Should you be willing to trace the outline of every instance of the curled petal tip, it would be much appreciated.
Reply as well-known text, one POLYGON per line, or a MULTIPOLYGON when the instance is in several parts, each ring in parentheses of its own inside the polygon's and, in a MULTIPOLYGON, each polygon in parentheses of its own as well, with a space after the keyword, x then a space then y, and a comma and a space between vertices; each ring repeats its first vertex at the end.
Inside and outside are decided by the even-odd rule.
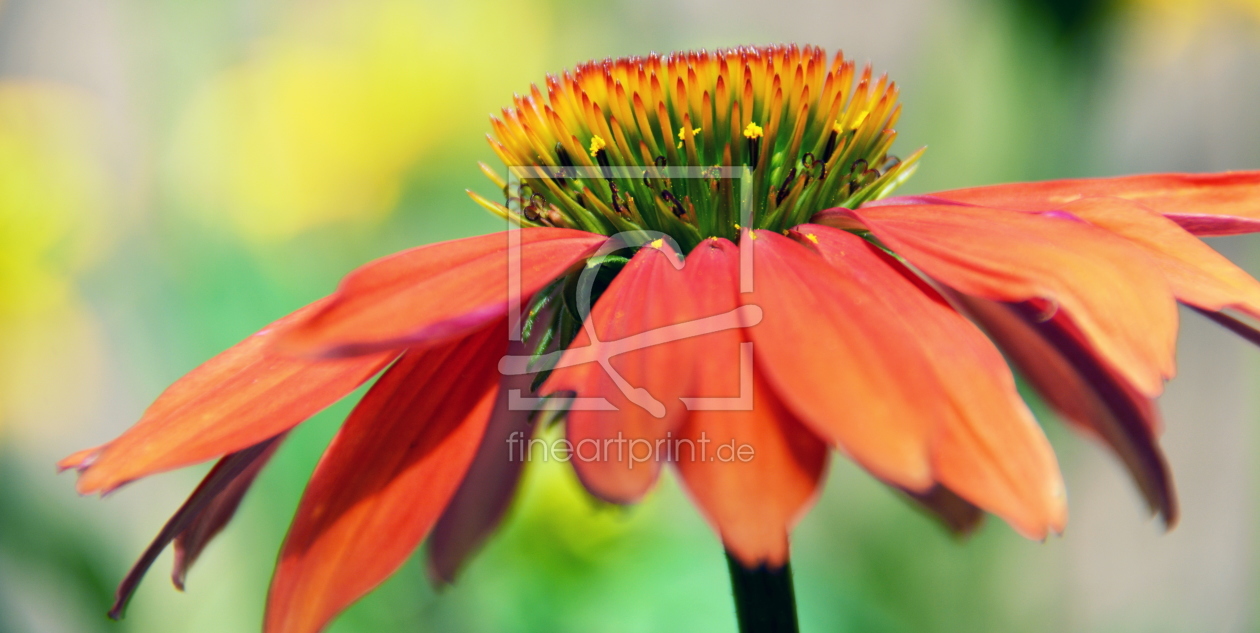
POLYGON ((454 585, 455 579, 453 575, 445 573, 431 560, 426 563, 426 575, 433 590, 438 593, 442 593, 454 585))
POLYGON ((101 451, 105 447, 101 446, 81 450, 61 460, 56 464, 57 472, 61 473, 71 469, 81 472, 89 467, 95 462, 101 451))

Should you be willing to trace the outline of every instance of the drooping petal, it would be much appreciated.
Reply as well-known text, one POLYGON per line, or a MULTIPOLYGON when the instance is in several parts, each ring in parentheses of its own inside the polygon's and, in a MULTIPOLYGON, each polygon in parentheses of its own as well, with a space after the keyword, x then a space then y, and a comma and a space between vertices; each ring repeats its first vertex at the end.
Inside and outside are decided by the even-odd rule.
POLYGON ((1162 391, 1162 379, 1173 377, 1177 314, 1174 298, 1160 270, 1142 250, 1125 239, 1081 221, 999 209, 965 206, 885 206, 855 211, 839 209, 826 212, 815 218, 825 220, 831 214, 856 217, 890 248, 932 278, 963 293, 998 301, 1019 302, 1036 299, 1049 302, 1051 310, 1061 310, 1073 321, 1100 355, 1145 395, 1156 396, 1162 391))
POLYGON ((1007 520, 1019 533, 1038 541, 1050 531, 1061 532, 1066 522, 1066 499, 1062 478, 1051 446, 1016 390, 1014 379, 1000 353, 978 328, 952 308, 935 290, 877 247, 851 233, 824 226, 802 225, 793 233, 803 244, 817 249, 830 264, 876 292, 875 296, 886 319, 899 320, 914 332, 949 399, 932 442, 933 479, 970 502, 1007 520))
POLYGON ((1070 421, 1106 443, 1126 465, 1153 512, 1159 512, 1169 527, 1177 521, 1177 506, 1170 471, 1155 438, 1161 425, 1153 401, 1138 392, 1102 362, 1060 316, 1041 322, 1031 309, 952 293, 951 298, 981 324, 1049 405, 1070 421))
POLYGON ((1217 311, 1227 308, 1235 308, 1260 319, 1260 283, 1236 265, 1171 220, 1135 202, 1116 198, 1087 198, 1064 205, 1063 209, 1084 220, 1128 239, 1142 248, 1160 268, 1178 300, 1197 307, 1217 311))
POLYGON ((1205 213, 1166 213, 1164 215, 1192 234, 1202 237, 1225 236, 1252 233, 1260 231, 1260 218, 1256 218, 1231 215, 1216 215, 1205 213))
POLYGON ((1078 179, 1005 184, 948 191, 929 194, 933 197, 991 207, 1035 211, 1061 209, 1067 204, 1089 197, 1113 197, 1134 201, 1169 218, 1196 235, 1225 235, 1260 231, 1260 171, 1241 171, 1210 174, 1150 174, 1112 178, 1078 179))
POLYGON ((504 377, 487 428, 474 459, 457 491, 434 527, 427 546, 429 576, 436 585, 452 584, 465 563, 484 545, 503 518, 511 504, 524 466, 527 447, 532 434, 529 410, 508 410, 508 392, 515 388, 528 397, 534 396, 529 390, 532 374, 522 376, 504 377))
POLYGON ((1254 345, 1260 346, 1260 330, 1251 325, 1231 316, 1218 312, 1194 308, 1201 314, 1211 320, 1228 329, 1254 345))
MULTIPOLYGON (((209 525, 230 519, 230 512, 225 519, 222 512, 228 505, 239 504, 239 496, 244 494, 242 487, 246 488, 279 444, 281 437, 276 437, 226 456, 220 460, 170 519, 142 554, 119 585, 109 616, 116 620, 121 618, 127 604, 150 567, 167 545, 190 530, 199 531, 193 538, 202 539, 202 546, 222 525, 209 534, 202 531, 209 525)), ((182 585, 180 576, 176 586, 182 585)))
POLYGON ((697 349, 687 329, 698 314, 681 270, 682 262, 670 246, 660 241, 640 249, 607 288, 591 311, 583 329, 562 356, 559 365, 543 387, 542 393, 575 392, 578 398, 602 398, 612 406, 599 410, 574 403, 566 419, 567 438, 574 446, 573 466, 586 487, 595 495, 613 503, 631 503, 642 497, 654 483, 660 468, 655 443, 679 426, 687 412, 679 398, 690 394, 693 362, 697 349))
POLYGON ((874 475, 901 488, 925 492, 933 483, 929 453, 932 437, 950 404, 918 340, 918 334, 887 314, 873 289, 844 271, 833 268, 820 255, 785 237, 769 231, 746 232, 739 248, 751 249, 754 292, 740 295, 742 304, 760 306, 765 314, 761 323, 748 328, 758 366, 787 406, 813 431, 844 452, 874 475))
MULTIPOLYGON (((459 488, 434 527, 427 544, 428 572, 431 580, 437 585, 451 584, 462 567, 488 540, 509 509, 525 464, 529 441, 533 434, 532 416, 536 411, 512 397, 514 390, 520 400, 538 398, 532 387, 535 373, 501 375, 498 393, 485 433, 472 463, 459 488)), ((535 328, 529 340, 510 342, 508 356, 525 357, 542 341, 543 328, 535 328)), ((545 323, 550 319, 551 309, 544 311, 536 321, 545 323)), ((553 351, 554 345, 550 345, 544 352, 553 351)))
MULTIPOLYGON (((762 564, 776 569, 788 561, 788 534, 815 498, 828 459, 827 445, 787 410, 754 365, 752 347, 737 328, 707 333, 694 339, 702 351, 692 360, 695 382, 691 396, 705 400, 689 400, 690 415, 669 447, 685 486, 703 514, 719 534, 727 550, 750 569, 762 564)), ((725 239, 713 239, 698 245, 688 257, 684 273, 701 316, 729 315, 738 309, 738 248, 725 239)))
POLYGON ((358 387, 392 360, 395 354, 386 353, 332 361, 313 361, 285 356, 270 350, 277 333, 321 309, 326 300, 311 304, 277 321, 233 347, 212 358, 174 383, 147 409, 139 422, 113 441, 89 452, 83 450, 58 464, 63 468, 77 468, 82 472, 76 487, 81 494, 108 492, 134 479, 212 459, 253 445, 287 431, 358 387))
MULTIPOLYGON (((269 461, 279 447, 285 435, 267 441, 264 450, 224 487, 174 540, 174 563, 172 573, 173 584, 180 590, 184 589, 187 572, 200 556, 204 549, 230 522, 256 478, 269 461)), ((229 467, 231 455, 220 460, 203 481, 209 481, 216 477, 216 470, 229 467)))
POLYGON ((754 371, 750 409, 745 411, 694 411, 678 433, 678 440, 672 447, 682 479, 704 515, 719 534, 726 549, 748 567, 764 564, 771 567, 780 567, 788 561, 788 535, 816 498, 827 463, 828 453, 827 445, 785 408, 763 377, 754 371))
POLYGON ((467 333, 504 317, 512 300, 524 301, 592 251, 607 238, 570 229, 526 228, 413 248, 366 264, 344 278, 328 305, 307 317, 278 342, 289 353, 333 357, 355 355, 382 350, 430 345, 467 333))
POLYGON ((429 532, 462 480, 482 438, 495 396, 499 377, 494 367, 507 346, 503 321, 470 335, 423 351, 409 351, 383 375, 354 410, 321 459, 307 487, 281 552, 270 589, 264 629, 266 633, 313 633, 325 627, 333 617, 396 571, 429 532))

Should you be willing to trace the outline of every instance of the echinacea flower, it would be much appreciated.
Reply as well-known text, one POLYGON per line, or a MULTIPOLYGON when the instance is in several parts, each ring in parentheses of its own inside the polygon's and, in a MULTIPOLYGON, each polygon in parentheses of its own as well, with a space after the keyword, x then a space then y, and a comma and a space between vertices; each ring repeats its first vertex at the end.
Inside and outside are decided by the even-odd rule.
POLYGON ((1171 526, 1177 511, 1153 400, 1173 373, 1178 300, 1256 341, 1257 332, 1225 310, 1260 319, 1260 284, 1195 237, 1260 230, 1260 172, 1147 176, 1005 185, 898 198, 886 196, 911 173, 919 153, 900 161, 888 155, 899 110, 896 85, 816 48, 789 45, 590 62, 535 87, 494 120, 490 144, 514 175, 509 181, 484 165, 506 202, 472 196, 520 229, 417 248, 367 264, 347 277, 334 294, 272 324, 174 383, 118 440, 68 457, 60 466, 80 470, 80 493, 107 492, 137 478, 215 458, 221 459, 121 586, 115 616, 156 554, 173 539, 177 547, 176 581, 224 524, 286 431, 384 370, 334 438, 311 478, 277 563, 264 624, 267 633, 314 632, 395 571, 427 536, 432 575, 447 582, 503 517, 520 473, 536 401, 544 397, 564 415, 566 455, 591 495, 621 505, 640 500, 670 463, 739 568, 776 570, 787 564, 789 532, 814 499, 832 448, 965 532, 990 512, 1033 540, 1064 530, 1067 498, 1052 448, 1018 392, 1009 361, 1067 421, 1108 445, 1129 469, 1150 506, 1171 526), (696 448, 730 446, 729 460, 696 448))

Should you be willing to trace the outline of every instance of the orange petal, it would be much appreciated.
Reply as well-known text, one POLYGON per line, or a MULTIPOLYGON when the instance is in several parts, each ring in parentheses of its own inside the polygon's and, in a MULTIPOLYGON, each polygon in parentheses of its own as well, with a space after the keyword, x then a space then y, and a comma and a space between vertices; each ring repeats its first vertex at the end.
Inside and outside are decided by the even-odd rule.
POLYGON ((81 494, 108 492, 131 480, 222 456, 283 433, 358 387, 394 358, 394 354, 379 354, 349 359, 318 362, 284 356, 269 350, 277 332, 321 309, 322 300, 294 312, 199 366, 166 389, 144 414, 140 421, 118 438, 99 448, 95 454, 79 453, 61 462, 63 467, 79 467, 82 472, 76 487, 81 494))
POLYGON ((371 262, 346 276, 330 303, 285 334, 279 344, 289 353, 337 357, 432 344, 473 331, 506 315, 509 300, 524 301, 588 254, 607 238, 569 229, 527 228, 418 247, 371 262), (510 240, 520 238, 519 246, 510 246, 510 240))
POLYGON ((1087 198, 1065 205, 1063 209, 1090 223, 1122 236, 1137 244, 1149 255, 1163 273, 1178 300, 1188 304, 1213 311, 1235 308, 1260 319, 1260 283, 1236 265, 1171 220, 1137 203, 1117 198, 1087 198))
POLYGON ((950 297, 980 323, 1048 404, 1068 420, 1106 443, 1124 463, 1142 492, 1152 510, 1162 513, 1167 526, 1176 522, 1177 506, 1170 472, 1155 437, 1159 428, 1158 414, 1153 401, 1139 393, 1097 358, 1060 316, 1040 323, 1028 309, 952 293, 950 297))
POLYGON ((763 371, 781 400, 814 432, 842 450, 874 475, 902 488, 925 492, 932 484, 929 443, 949 404, 914 332, 885 311, 875 289, 826 263, 818 254, 778 234, 765 230, 744 233, 740 249, 751 249, 754 292, 740 295, 743 304, 761 306, 765 319, 748 329, 759 371, 763 371))
POLYGON ((1039 541, 1050 531, 1061 532, 1066 522, 1066 501, 1063 482, 1052 448, 1016 390, 1014 379, 1000 353, 978 328, 948 305, 945 300, 904 266, 872 244, 848 232, 818 225, 801 225, 794 234, 806 245, 815 247, 827 261, 867 287, 878 289, 876 297, 886 318, 898 320, 914 332, 949 399, 932 444, 933 478, 966 500, 1008 521, 1021 534, 1039 541))
POLYGON ((815 500, 826 468, 828 453, 826 444, 788 412, 762 376, 756 372, 751 390, 752 409, 745 411, 695 411, 680 430, 674 450, 682 480, 702 512, 719 534, 726 549, 749 568, 764 564, 770 567, 780 567, 788 561, 788 534, 815 500))
POLYGON ((467 337, 421 352, 408 352, 383 375, 354 410, 325 453, 310 480, 284 544, 271 585, 264 629, 266 633, 313 633, 323 629, 333 617, 396 571, 429 531, 462 480, 480 442, 495 396, 499 377, 494 367, 506 348, 505 327, 495 324, 467 337))
POLYGON ((580 398, 603 398, 616 409, 596 410, 575 403, 567 415, 567 437, 574 447, 574 468, 586 487, 595 495, 614 503, 636 502, 654 484, 660 467, 654 445, 682 422, 686 412, 679 398, 689 394, 696 346, 684 330, 696 315, 693 299, 679 269, 683 264, 669 244, 641 248, 603 293, 592 310, 586 325, 563 355, 558 366, 542 389, 542 393, 573 392, 580 398), (610 364, 612 372, 597 360, 602 357, 610 364), (593 327, 597 340, 593 345, 589 329, 593 327))
POLYGON ((91 464, 98 456, 103 446, 97 446, 78 451, 68 456, 57 462, 57 468, 59 472, 70 469, 82 470, 91 464))
MULTIPOLYGON (((815 498, 827 461, 827 445, 799 422, 785 407, 753 365, 750 347, 742 360, 744 338, 738 329, 709 333, 695 339, 703 351, 692 360, 696 381, 692 396, 728 401, 693 402, 691 413, 671 448, 683 482, 704 515, 720 535, 727 550, 750 569, 762 564, 776 569, 788 561, 788 534, 815 498)), ((688 257, 684 272, 702 317, 729 313, 738 308, 738 249, 728 240, 709 240, 696 247, 688 257)))
POLYGON ((1196 235, 1225 235, 1260 231, 1260 171, 1241 171, 1212 174, 1153 174, 1108 178, 1064 180, 1005 184, 941 192, 928 195, 938 198, 990 207, 1035 211, 1062 209, 1067 204, 1089 197, 1114 197, 1133 201, 1168 217, 1196 235))
POLYGON ((934 279, 964 293, 997 301, 1018 302, 1041 298, 1064 312, 1080 329, 1099 354, 1144 393, 1153 397, 1162 391, 1162 379, 1173 377, 1177 315, 1175 301, 1157 266, 1138 247, 1120 237, 1080 221, 983 207, 917 205, 913 206, 884 206, 845 213, 858 218, 887 246, 934 279))

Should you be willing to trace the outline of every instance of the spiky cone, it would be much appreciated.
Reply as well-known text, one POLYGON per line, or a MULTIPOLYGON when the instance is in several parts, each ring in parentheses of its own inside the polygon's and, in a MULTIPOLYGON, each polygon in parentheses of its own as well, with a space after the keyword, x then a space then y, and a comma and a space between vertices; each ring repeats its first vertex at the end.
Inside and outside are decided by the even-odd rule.
MULTIPOLYGON (((266 328, 177 381, 122 437, 60 463, 80 471, 80 493, 106 492, 141 477, 219 457, 221 462, 154 544, 153 552, 177 537, 193 556, 222 527, 279 436, 383 370, 321 459, 301 502, 273 577, 264 629, 269 633, 314 632, 396 570, 427 536, 433 577, 447 582, 503 518, 522 466, 510 456, 512 439, 529 435, 531 412, 510 406, 516 397, 601 398, 617 410, 575 407, 564 417, 575 470, 592 495, 622 505, 640 500, 670 463, 732 557, 745 568, 773 569, 787 562, 790 529, 815 499, 832 448, 964 532, 988 511, 1033 540, 1065 528, 1065 492, 1053 451, 1016 389, 1008 359, 1065 419, 1112 449, 1128 468, 1153 511, 1175 523, 1176 505, 1153 400, 1173 373, 1178 300, 1256 341, 1260 335, 1227 310, 1260 319, 1260 284, 1195 237, 1250 232, 1260 228, 1260 172, 1195 175, 1170 174, 1005 185, 888 199, 920 157, 889 158, 898 109, 895 85, 817 48, 790 46, 595 61, 548 80, 494 119, 490 144, 509 168, 509 178, 486 166, 505 202, 472 196, 521 230, 418 247, 365 265, 347 276, 334 294, 266 328), (711 460, 680 450, 583 459, 582 447, 619 440, 657 447, 661 440, 751 446, 751 459, 711 460)), ((151 557, 144 558, 119 592, 119 610, 151 557)))

